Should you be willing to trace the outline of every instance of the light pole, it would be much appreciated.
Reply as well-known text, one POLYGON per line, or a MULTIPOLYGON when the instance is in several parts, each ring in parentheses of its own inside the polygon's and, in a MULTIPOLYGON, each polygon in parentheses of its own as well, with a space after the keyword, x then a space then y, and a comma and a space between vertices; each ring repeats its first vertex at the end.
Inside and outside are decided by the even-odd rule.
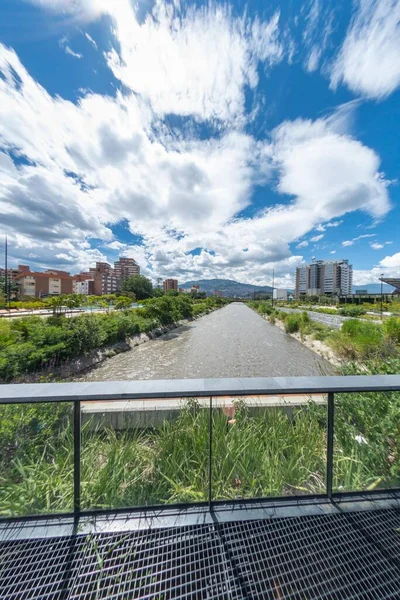
POLYGON ((274 270, 273 268, 272 281, 272 309, 274 306, 274 270))
POLYGON ((382 278, 384 275, 382 272, 380 280, 381 282, 381 315, 381 321, 383 318, 383 283, 382 278))

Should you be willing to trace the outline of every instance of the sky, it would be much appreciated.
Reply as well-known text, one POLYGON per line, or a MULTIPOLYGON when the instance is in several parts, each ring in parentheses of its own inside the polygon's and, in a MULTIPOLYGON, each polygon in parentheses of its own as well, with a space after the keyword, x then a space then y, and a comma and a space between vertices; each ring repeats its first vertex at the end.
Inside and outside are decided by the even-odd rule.
POLYGON ((0 235, 7 235, 12 264, 26 263, 39 270, 52 267, 77 272, 102 261, 114 262, 120 255, 134 257, 148 277, 176 277, 181 281, 224 277, 254 284, 271 284, 273 269, 278 287, 293 287, 295 267, 313 259, 348 259, 354 266, 354 284, 376 283, 381 275, 400 276, 400 0, 258 0, 230 2, 162 0, 0 0, 0 235))

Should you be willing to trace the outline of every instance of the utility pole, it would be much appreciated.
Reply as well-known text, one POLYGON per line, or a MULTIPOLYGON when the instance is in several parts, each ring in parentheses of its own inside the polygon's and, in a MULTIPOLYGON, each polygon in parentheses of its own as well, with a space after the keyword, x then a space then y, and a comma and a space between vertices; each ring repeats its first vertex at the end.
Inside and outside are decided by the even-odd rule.
POLYGON ((272 309, 274 305, 274 270, 273 268, 272 279, 272 309))
POLYGON ((8 274, 8 247, 7 234, 5 237, 5 276, 4 287, 5 301, 7 309, 9 310, 9 295, 8 274))
POLYGON ((383 318, 383 283, 382 279, 384 275, 382 272, 381 277, 381 299, 380 297, 381 303, 380 301, 381 307, 381 321, 383 318))

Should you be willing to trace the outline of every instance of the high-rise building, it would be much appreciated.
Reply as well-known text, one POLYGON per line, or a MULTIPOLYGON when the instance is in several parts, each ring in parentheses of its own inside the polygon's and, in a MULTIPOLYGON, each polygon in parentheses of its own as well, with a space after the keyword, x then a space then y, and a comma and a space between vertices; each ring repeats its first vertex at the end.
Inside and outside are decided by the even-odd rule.
POLYGON ((295 297, 299 298, 303 296, 333 295, 337 294, 342 295, 352 294, 352 267, 346 259, 338 261, 324 261, 320 260, 307 265, 301 266, 296 269, 296 282, 295 297))
POLYGON ((166 279, 163 284, 164 293, 165 293, 171 290, 176 291, 178 291, 178 280, 174 279, 166 279))
POLYGON ((92 277, 94 282, 93 287, 93 293, 98 296, 106 294, 112 294, 116 292, 118 288, 117 281, 114 270, 109 263, 103 262, 96 262, 96 266, 94 268, 90 268, 89 272, 92 277))
POLYGON ((120 286, 123 280, 135 275, 140 275, 140 267, 133 258, 121 257, 114 264, 114 270, 116 278, 118 282, 118 286, 120 286))

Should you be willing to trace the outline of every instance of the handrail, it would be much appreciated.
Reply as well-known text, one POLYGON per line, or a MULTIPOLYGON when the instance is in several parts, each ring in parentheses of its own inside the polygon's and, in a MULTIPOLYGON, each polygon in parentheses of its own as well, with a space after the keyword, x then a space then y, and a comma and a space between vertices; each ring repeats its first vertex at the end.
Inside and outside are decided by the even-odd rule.
POLYGON ((0 385, 0 404, 7 404, 85 401, 172 398, 187 398, 217 396, 308 394, 385 391, 400 391, 400 375, 358 375, 356 376, 322 376, 300 377, 256 378, 205 379, 122 381, 21 384, 8 384, 0 385))
POLYGON ((144 381, 61 383, 39 384, 14 384, 0 385, 0 405, 12 404, 74 402, 73 432, 74 442, 74 515, 81 515, 81 402, 166 398, 209 398, 210 421, 209 440, 209 494, 208 503, 210 508, 214 502, 212 498, 212 458, 213 444, 212 421, 213 397, 229 396, 274 395, 283 395, 300 394, 304 395, 327 394, 327 430, 326 493, 324 497, 331 499, 339 494, 333 492, 334 408, 334 393, 381 392, 400 391, 400 375, 370 375, 366 376, 331 376, 272 378, 200 379, 144 381))

